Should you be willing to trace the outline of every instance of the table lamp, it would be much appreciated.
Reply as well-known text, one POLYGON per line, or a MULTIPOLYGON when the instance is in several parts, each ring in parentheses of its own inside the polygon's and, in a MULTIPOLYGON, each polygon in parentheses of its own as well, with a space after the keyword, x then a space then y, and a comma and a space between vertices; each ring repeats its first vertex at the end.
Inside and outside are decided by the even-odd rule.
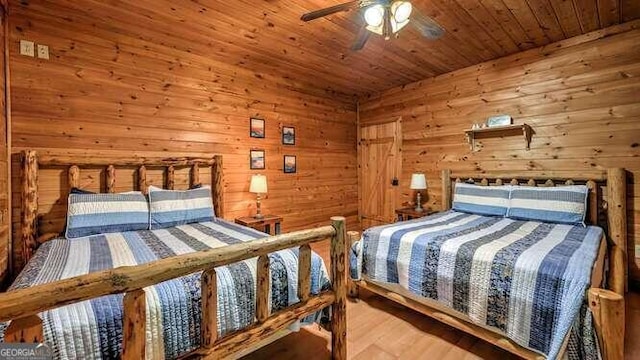
POLYGON ((423 210, 421 203, 421 195, 420 190, 424 190, 428 188, 427 187, 426 178, 424 174, 420 173, 413 173, 411 179, 410 189, 417 190, 417 195, 415 211, 418 212, 422 212, 423 210))
POLYGON ((256 194, 257 198, 256 203, 256 213, 254 218, 259 219, 265 218, 261 213, 261 194, 267 194, 267 184, 266 175, 256 174, 251 177, 250 187, 249 191, 256 194))

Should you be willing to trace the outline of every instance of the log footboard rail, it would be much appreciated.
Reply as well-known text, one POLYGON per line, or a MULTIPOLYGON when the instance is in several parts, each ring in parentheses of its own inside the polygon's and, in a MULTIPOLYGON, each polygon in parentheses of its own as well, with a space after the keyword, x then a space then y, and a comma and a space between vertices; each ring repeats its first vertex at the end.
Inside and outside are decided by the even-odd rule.
POLYGON ((165 281, 198 272, 203 272, 201 280, 202 302, 201 347, 184 356, 191 358, 225 358, 265 339, 294 322, 331 305, 332 359, 346 360, 346 273, 347 255, 345 218, 333 216, 331 225, 264 238, 249 242, 172 257, 140 265, 120 267, 8 292, 0 294, 0 322, 13 320, 5 333, 5 342, 42 342, 42 322, 37 313, 54 308, 111 294, 124 293, 122 359, 144 359, 146 342, 146 302, 144 288, 165 281), (219 338, 217 330, 217 285, 215 268, 257 257, 256 322, 246 328, 219 338), (300 302, 271 314, 269 307, 271 292, 268 254, 276 251, 299 246, 298 273, 298 293, 300 302), (331 273, 332 289, 316 295, 310 294, 311 243, 321 241, 331 238, 331 273))

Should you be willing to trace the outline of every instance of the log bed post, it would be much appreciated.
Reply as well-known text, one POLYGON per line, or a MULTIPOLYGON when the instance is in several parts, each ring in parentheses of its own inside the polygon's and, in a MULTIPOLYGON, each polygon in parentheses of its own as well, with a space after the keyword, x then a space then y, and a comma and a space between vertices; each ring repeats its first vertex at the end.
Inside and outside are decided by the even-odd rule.
POLYGON ((78 166, 74 165, 73 165, 69 167, 68 172, 68 184, 69 190, 80 187, 80 170, 78 166))
POLYGON ((223 166, 223 160, 222 155, 214 155, 214 161, 212 167, 212 195, 213 199, 214 212, 217 217, 224 218, 224 189, 223 166))
POLYGON ((444 169, 442 172, 442 212, 450 209, 452 205, 451 200, 452 193, 451 190, 451 171, 448 169, 444 169))
POLYGON ((346 267, 347 275, 347 293, 349 297, 356 298, 358 297, 359 293, 358 287, 355 281, 352 280, 350 274, 350 252, 352 247, 355 242, 359 240, 359 231, 348 231, 347 234, 348 239, 347 246, 347 257, 346 259, 347 263, 346 267))
POLYGON ((598 223, 599 210, 598 205, 599 198, 598 197, 598 186, 596 182, 592 180, 588 180, 586 184, 589 192, 588 195, 588 202, 586 219, 590 225, 597 225, 598 223))
POLYGON ((30 315, 28 316, 12 320, 10 324, 5 331, 4 336, 4 342, 11 343, 21 342, 28 343, 40 343, 44 342, 42 321, 38 315, 30 315))
POLYGON ((596 288, 591 288, 588 292, 588 301, 589 307, 593 315, 594 323, 600 347, 604 360, 624 360, 625 317, 625 304, 623 295, 608 290, 596 288))
POLYGON ((201 343, 204 348, 211 349, 218 337, 217 330, 217 280, 215 268, 211 268, 204 271, 201 278, 201 285, 202 295, 201 299, 202 303, 201 343))
POLYGON ((259 323, 263 323, 268 318, 270 313, 269 308, 269 300, 271 296, 270 275, 269 267, 270 265, 270 260, 268 255, 262 255, 258 258, 257 265, 257 277, 256 300, 256 318, 259 323))
POLYGON ((139 191, 146 195, 148 191, 147 181, 146 176, 147 174, 146 169, 147 168, 143 165, 138 168, 138 187, 139 191))
POLYGON ((311 271, 311 250, 310 245, 306 244, 299 247, 299 251, 298 276, 298 297, 300 301, 305 301, 309 298, 310 294, 310 289, 311 283, 310 279, 311 271))
POLYGON ((123 301, 124 308, 123 311, 123 335, 122 360, 134 360, 145 359, 146 331, 146 298, 144 290, 140 289, 125 293, 123 301))
POLYGON ((115 193, 115 180, 116 182, 115 173, 115 168, 113 165, 109 165, 106 170, 106 189, 107 193, 115 193))
POLYGON ((610 262, 609 283, 609 289, 619 294, 624 295, 626 289, 627 257, 627 224, 626 201, 626 173, 624 169, 620 168, 608 169, 607 178, 607 197, 608 207, 607 211, 609 232, 611 241, 609 255, 610 262))
POLYGON ((197 162, 192 164, 190 172, 190 188, 194 188, 195 186, 200 185, 199 168, 199 166, 197 162))
POLYGON ((171 166, 166 167, 165 171, 166 173, 166 180, 165 185, 166 189, 171 190, 173 190, 175 185, 175 170, 174 166, 170 165, 171 166))
POLYGON ((36 152, 31 150, 23 151, 22 160, 22 181, 21 186, 22 190, 21 225, 22 249, 22 259, 25 264, 31 258, 37 247, 37 229, 38 189, 38 165, 36 152))
POLYGON ((346 332, 346 271, 346 241, 347 237, 344 217, 331 217, 332 225, 337 233, 332 238, 330 253, 331 261, 331 271, 332 285, 335 296, 335 301, 332 305, 332 318, 331 322, 332 342, 332 358, 335 360, 345 360, 347 355, 346 332))

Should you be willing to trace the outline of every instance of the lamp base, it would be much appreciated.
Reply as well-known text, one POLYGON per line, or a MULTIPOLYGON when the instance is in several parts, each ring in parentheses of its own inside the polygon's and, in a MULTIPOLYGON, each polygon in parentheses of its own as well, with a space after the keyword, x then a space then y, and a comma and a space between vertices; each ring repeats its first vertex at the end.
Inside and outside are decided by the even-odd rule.
POLYGON ((254 216, 255 219, 263 219, 264 217, 261 212, 261 194, 259 193, 257 194, 256 205, 256 213, 254 216))
POLYGON ((419 191, 417 193, 417 197, 416 206, 414 210, 414 211, 419 212, 423 212, 423 209, 421 205, 421 195, 419 191))

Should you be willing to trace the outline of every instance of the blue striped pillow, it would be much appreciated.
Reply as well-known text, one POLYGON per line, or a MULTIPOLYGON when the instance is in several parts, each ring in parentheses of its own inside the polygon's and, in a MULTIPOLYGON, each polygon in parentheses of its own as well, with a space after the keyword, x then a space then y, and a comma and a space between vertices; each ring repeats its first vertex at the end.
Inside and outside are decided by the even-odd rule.
POLYGON ((131 231, 148 229, 148 220, 149 212, 147 200, 143 194, 138 192, 116 194, 104 193, 71 193, 68 198, 68 204, 67 223, 65 235, 68 238, 74 238, 105 233, 131 231))
POLYGON ((510 207, 507 216, 511 218, 523 220, 532 220, 556 223, 569 224, 584 224, 586 214, 588 194, 588 188, 583 185, 574 185, 570 186, 565 186, 541 188, 531 187, 514 187, 511 192, 510 207))
POLYGON ((165 190, 151 186, 149 190, 150 215, 149 220, 150 229, 157 229, 198 222, 212 221, 215 216, 212 203, 211 190, 210 186, 204 186, 194 189, 182 191, 174 190, 165 190))
POLYGON ((483 186, 461 183, 456 183, 453 201, 453 210, 469 213, 494 216, 505 216, 509 205, 509 196, 511 185, 495 186, 483 186))

